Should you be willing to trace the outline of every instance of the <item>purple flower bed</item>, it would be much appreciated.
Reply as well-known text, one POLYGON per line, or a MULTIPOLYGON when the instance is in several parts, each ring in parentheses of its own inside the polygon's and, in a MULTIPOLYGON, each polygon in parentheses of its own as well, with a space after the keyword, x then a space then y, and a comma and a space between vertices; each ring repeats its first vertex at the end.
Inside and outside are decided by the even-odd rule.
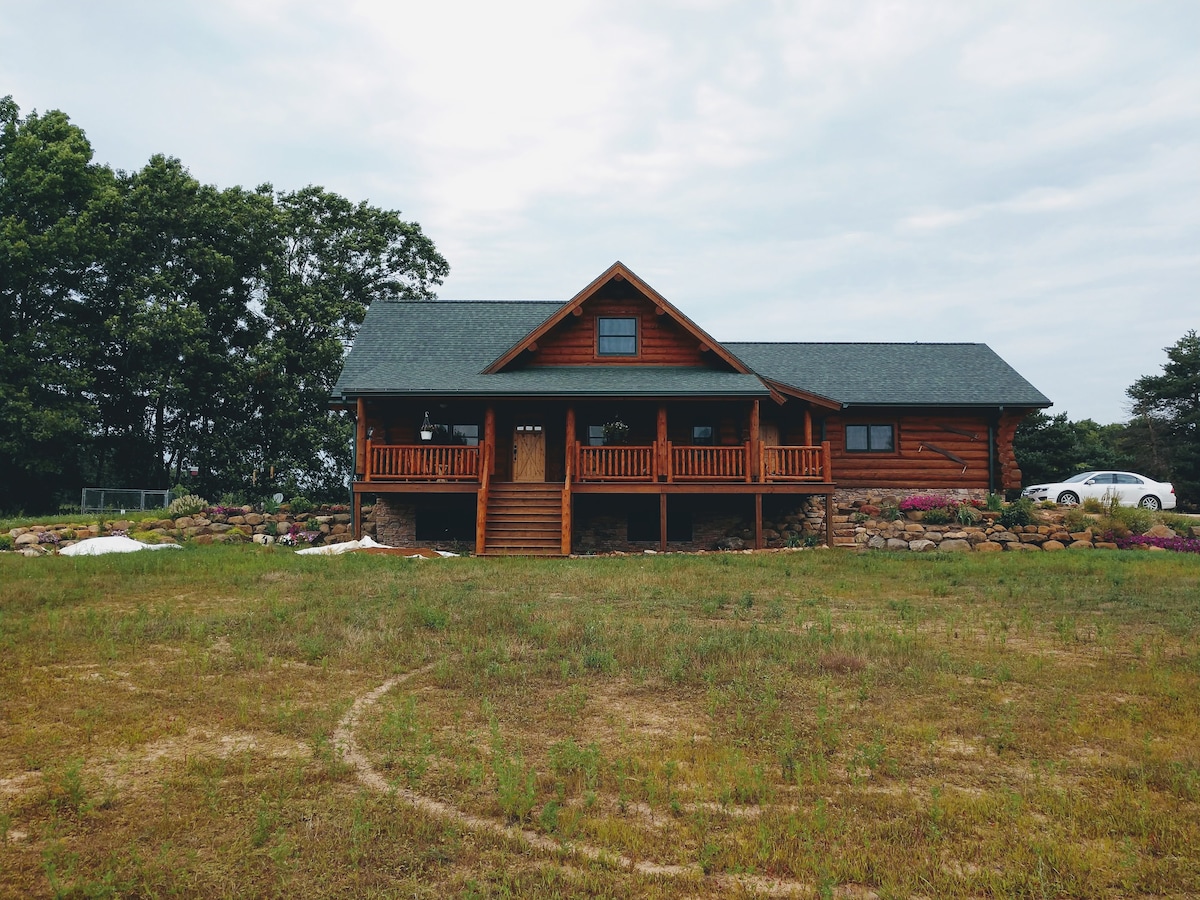
POLYGON ((901 500, 897 507, 902 511, 927 511, 935 509, 945 509, 957 505, 956 502, 947 497, 938 495, 914 495, 901 500))
POLYGON ((1168 537, 1157 537, 1145 535, 1118 538, 1114 541, 1120 549, 1130 549, 1153 546, 1177 552, 1200 553, 1200 538, 1168 537))

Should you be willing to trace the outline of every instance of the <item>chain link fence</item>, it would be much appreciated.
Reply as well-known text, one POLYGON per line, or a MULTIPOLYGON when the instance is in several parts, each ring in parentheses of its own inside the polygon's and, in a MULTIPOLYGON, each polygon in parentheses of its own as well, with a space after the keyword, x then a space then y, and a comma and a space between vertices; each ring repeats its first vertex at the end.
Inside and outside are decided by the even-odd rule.
POLYGON ((173 498, 172 492, 168 490, 154 490, 120 489, 92 487, 82 489, 81 506, 81 513, 114 511, 122 513, 128 510, 158 509, 167 507, 173 498))

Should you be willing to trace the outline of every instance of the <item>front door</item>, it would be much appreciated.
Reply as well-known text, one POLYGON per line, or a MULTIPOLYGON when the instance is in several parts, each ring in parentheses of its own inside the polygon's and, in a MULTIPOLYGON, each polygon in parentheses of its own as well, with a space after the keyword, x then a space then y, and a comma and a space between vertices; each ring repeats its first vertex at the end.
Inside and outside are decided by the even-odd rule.
POLYGON ((514 457, 513 466, 513 481, 518 482, 544 482, 546 469, 545 446, 545 437, 542 425, 516 425, 513 446, 514 457))

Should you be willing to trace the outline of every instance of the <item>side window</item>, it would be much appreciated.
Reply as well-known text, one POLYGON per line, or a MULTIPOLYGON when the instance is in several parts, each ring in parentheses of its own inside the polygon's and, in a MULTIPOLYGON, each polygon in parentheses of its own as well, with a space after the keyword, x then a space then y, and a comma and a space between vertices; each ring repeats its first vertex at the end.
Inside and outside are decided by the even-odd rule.
POLYGON ((605 429, 603 425, 589 425, 587 428, 587 446, 601 446, 605 445, 605 429))
POLYGON ((1118 484, 1135 484, 1139 485, 1144 483, 1141 479, 1132 475, 1124 474, 1117 474, 1116 479, 1118 484))
POLYGON ((637 344, 637 319, 632 317, 626 318, 602 318, 597 319, 597 354, 603 356, 636 356, 638 351, 637 344))
POLYGON ((714 443, 714 428, 711 426, 693 426, 692 431, 692 444, 698 446, 712 446, 714 443))
POLYGON ((475 424, 460 424, 452 426, 452 431, 454 438, 454 442, 464 444, 468 446, 478 446, 479 442, 479 426, 475 424))
POLYGON ((894 426, 890 424, 847 424, 845 428, 845 447, 848 452, 894 452, 895 448, 894 426))

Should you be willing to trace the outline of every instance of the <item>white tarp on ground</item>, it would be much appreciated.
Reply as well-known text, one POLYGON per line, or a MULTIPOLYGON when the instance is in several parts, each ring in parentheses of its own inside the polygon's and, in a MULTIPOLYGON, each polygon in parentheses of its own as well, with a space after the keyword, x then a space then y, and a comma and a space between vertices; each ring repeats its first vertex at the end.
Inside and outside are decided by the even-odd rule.
MULTIPOLYGON (((334 544, 312 547, 298 550, 296 554, 313 555, 337 555, 361 549, 396 549, 388 545, 384 545, 376 542, 369 535, 365 535, 361 540, 349 541, 334 544)), ((433 551, 442 557, 453 557, 459 555, 446 551, 433 551)), ((419 554, 414 554, 411 558, 425 558, 419 554)))
POLYGON ((388 545, 378 544, 368 534, 360 540, 349 541, 333 544, 305 548, 297 550, 297 554, 310 555, 336 555, 361 549, 374 548, 393 549, 388 545))
POLYGON ((60 550, 58 554, 68 556, 92 556, 113 553, 126 553, 144 550, 157 550, 169 548, 180 549, 179 545, 170 543, 156 544, 147 544, 122 536, 108 536, 82 540, 78 543, 60 550))

